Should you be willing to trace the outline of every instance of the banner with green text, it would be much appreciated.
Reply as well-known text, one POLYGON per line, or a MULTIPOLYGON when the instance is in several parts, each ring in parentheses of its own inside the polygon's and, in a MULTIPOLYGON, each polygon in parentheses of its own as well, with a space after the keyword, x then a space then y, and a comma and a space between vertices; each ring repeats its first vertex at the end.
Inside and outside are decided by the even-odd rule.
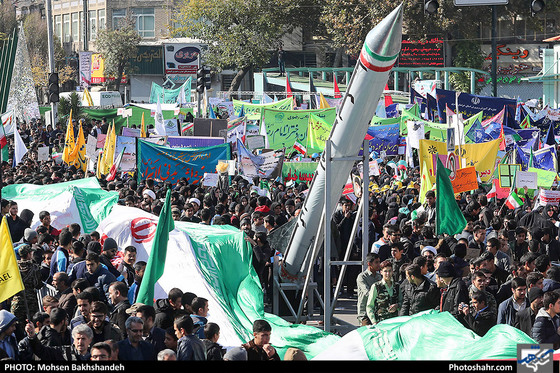
POLYGON ((268 143, 268 147, 275 150, 285 148, 288 155, 288 149, 292 149, 296 141, 300 144, 307 144, 308 130, 310 115, 314 115, 322 120, 328 125, 333 126, 336 115, 336 108, 325 108, 327 109, 305 110, 290 110, 264 109, 262 113, 261 126, 265 126, 268 143))

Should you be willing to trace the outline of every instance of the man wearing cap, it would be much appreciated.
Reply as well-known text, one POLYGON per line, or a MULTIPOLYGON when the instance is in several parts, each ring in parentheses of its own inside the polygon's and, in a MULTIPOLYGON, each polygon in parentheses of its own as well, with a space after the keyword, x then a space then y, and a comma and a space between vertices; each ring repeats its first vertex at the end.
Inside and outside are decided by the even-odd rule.
POLYGON ((124 277, 115 266, 111 262, 114 257, 119 249, 116 241, 112 238, 108 236, 103 243, 103 248, 102 252, 100 256, 100 262, 116 277, 118 281, 123 281, 124 277))
POLYGON ((528 290, 528 299, 530 306, 518 312, 515 317, 515 321, 513 326, 519 329, 525 333, 530 336, 532 328, 534 324, 536 316, 538 312, 543 306, 543 298, 544 292, 538 287, 534 286, 528 290))
POLYGON ((183 215, 180 220, 183 221, 195 223, 200 223, 201 219, 197 216, 195 214, 195 206, 199 206, 197 204, 193 202, 194 203, 188 202, 190 203, 185 204, 184 211, 183 215))
POLYGON ((143 200, 150 204, 150 206, 154 204, 152 203, 156 200, 156 196, 154 192, 150 189, 146 189, 142 192, 143 200))
POLYGON ((435 247, 431 246, 424 246, 421 251, 421 256, 425 257, 427 260, 428 272, 426 276, 429 280, 435 283, 435 257, 437 254, 437 250, 435 247))
POLYGON ((440 312, 449 311, 454 317, 459 318, 459 305, 462 303, 469 303, 469 293, 466 285, 461 278, 456 277, 454 266, 451 262, 447 261, 441 262, 436 270, 436 284, 440 289, 441 295, 439 309, 440 312))
POLYGON ((189 203, 191 203, 193 207, 194 212, 192 213, 196 214, 200 208, 201 203, 199 199, 194 197, 189 199, 189 203))

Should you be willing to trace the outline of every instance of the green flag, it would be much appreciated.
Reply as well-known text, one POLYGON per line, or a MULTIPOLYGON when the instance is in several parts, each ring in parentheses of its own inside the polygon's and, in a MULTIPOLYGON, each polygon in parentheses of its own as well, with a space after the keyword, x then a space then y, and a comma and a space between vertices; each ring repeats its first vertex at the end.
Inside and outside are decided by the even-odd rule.
POLYGON ((309 119, 308 125, 307 146, 307 153, 313 154, 314 153, 323 153, 326 141, 329 137, 332 129, 332 125, 328 123, 323 119, 313 114, 310 114, 309 119))
POLYGON ((461 233, 467 224, 466 220, 461 211, 455 199, 452 183, 449 177, 450 171, 444 167, 439 157, 437 157, 436 184, 436 234, 439 235, 445 233, 452 235, 461 233))
POLYGON ((153 242, 152 247, 138 294, 137 298, 137 302, 149 305, 153 305, 155 283, 160 279, 164 272, 169 234, 175 227, 170 208, 171 190, 167 191, 165 202, 160 214, 153 242))

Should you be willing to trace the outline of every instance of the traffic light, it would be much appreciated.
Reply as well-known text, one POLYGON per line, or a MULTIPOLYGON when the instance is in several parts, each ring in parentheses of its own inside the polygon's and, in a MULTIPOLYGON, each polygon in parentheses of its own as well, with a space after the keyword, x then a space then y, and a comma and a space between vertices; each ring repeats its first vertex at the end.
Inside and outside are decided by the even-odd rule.
POLYGON ((199 93, 203 93, 205 88, 207 90, 211 88, 211 79, 210 72, 211 72, 210 68, 204 67, 200 67, 197 71, 197 80, 196 91, 199 93))
POLYGON ((48 77, 48 99, 49 103, 52 103, 59 102, 59 84, 58 73, 51 73, 48 77))
POLYGON ((203 93, 204 91, 205 86, 204 75, 204 70, 202 67, 197 70, 197 76, 196 91, 199 93, 203 93))
POLYGON ((203 70, 205 86, 205 87, 208 91, 211 87, 211 72, 210 68, 204 67, 203 70))
POLYGON ((425 0, 424 10, 429 14, 433 14, 433 13, 437 12, 438 8, 439 8, 439 4, 437 0, 425 0))
POLYGON ((543 10, 545 6, 545 2, 542 0, 533 0, 531 4, 531 11, 532 15, 534 15, 539 12, 543 10))

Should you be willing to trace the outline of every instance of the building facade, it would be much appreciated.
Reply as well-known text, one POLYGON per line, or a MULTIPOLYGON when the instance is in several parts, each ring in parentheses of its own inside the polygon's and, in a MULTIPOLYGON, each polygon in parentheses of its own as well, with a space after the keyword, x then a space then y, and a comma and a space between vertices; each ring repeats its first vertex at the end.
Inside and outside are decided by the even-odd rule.
POLYGON ((64 47, 67 54, 83 51, 96 51, 95 46, 98 31, 105 28, 117 29, 126 17, 130 17, 134 23, 137 31, 144 41, 156 41, 167 37, 169 33, 168 25, 170 24, 174 0, 156 0, 152 1, 142 0, 51 0, 52 6, 52 13, 53 31, 64 47))

